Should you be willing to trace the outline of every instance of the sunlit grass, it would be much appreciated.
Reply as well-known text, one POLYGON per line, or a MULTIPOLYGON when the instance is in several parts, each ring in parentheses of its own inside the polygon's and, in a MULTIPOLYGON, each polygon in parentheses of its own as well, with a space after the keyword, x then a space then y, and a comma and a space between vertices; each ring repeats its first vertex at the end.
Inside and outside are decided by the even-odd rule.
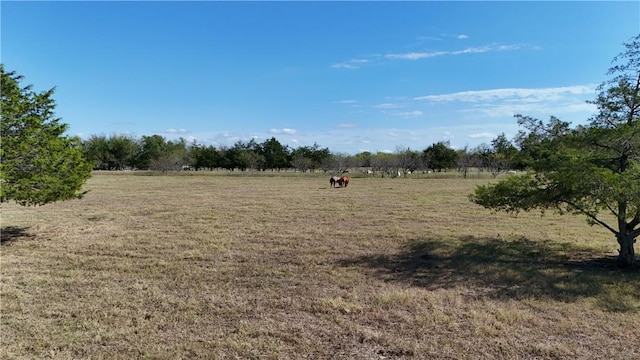
POLYGON ((548 358, 605 359, 638 357, 640 350, 634 343, 640 323, 640 274, 615 269, 615 238, 602 229, 590 226, 581 218, 521 213, 517 216, 491 213, 468 202, 467 194, 490 179, 425 178, 371 178, 355 176, 348 188, 330 189, 328 177, 320 174, 235 174, 197 173, 167 176, 132 173, 97 173, 86 186, 90 191, 84 199, 31 208, 2 204, 3 244, 1 248, 1 323, 0 358, 220 358, 325 359, 436 358, 548 358))

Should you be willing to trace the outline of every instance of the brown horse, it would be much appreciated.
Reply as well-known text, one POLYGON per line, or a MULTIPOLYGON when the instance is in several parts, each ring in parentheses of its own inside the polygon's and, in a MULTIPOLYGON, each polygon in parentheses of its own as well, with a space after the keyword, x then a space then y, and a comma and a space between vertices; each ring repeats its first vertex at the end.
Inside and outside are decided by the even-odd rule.
POLYGON ((348 176, 342 176, 339 181, 341 187, 343 184, 345 188, 346 187, 347 187, 349 183, 350 179, 350 177, 348 176))
POLYGON ((337 176, 334 176, 330 178, 330 183, 331 187, 335 187, 336 183, 341 187, 342 185, 341 178, 337 176))

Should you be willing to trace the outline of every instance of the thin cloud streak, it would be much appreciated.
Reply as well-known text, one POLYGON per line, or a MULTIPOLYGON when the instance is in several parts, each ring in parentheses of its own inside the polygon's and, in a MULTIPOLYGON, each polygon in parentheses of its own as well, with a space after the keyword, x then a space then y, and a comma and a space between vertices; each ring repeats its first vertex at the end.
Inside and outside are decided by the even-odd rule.
MULTIPOLYGON (((391 60, 412 60, 412 61, 443 56, 451 56, 469 54, 477 54, 495 51, 510 51, 522 49, 522 45, 492 45, 473 47, 469 47, 461 50, 451 51, 410 52, 406 53, 389 53, 381 56, 384 58, 391 60)), ((336 63, 331 65, 332 68, 345 69, 359 69, 362 65, 372 62, 368 59, 355 58, 345 62, 336 63)), ((449 35, 449 37, 453 37, 461 40, 470 38, 469 36, 464 34, 458 35, 449 35)))
POLYGON ((423 112, 421 111, 416 110, 414 111, 404 112, 400 112, 395 114, 396 116, 407 117, 418 117, 423 115, 423 112))
POLYGON ((484 53, 492 51, 509 51, 521 49, 521 45, 493 45, 491 46, 470 47, 461 50, 451 51, 416 52, 404 53, 393 53, 384 55, 385 58, 389 59, 412 60, 416 60, 441 56, 451 55, 474 54, 484 53))
POLYGON ((297 131, 294 129, 285 128, 281 129, 270 129, 269 133, 270 132, 272 134, 284 134, 291 135, 296 134, 297 131))
POLYGON ((333 68, 358 69, 360 66, 369 62, 369 60, 365 59, 352 59, 346 62, 338 63, 331 65, 332 69, 333 68))
POLYGON ((526 100, 531 102, 554 101, 558 101, 568 96, 579 95, 595 94, 595 85, 578 85, 576 86, 571 86, 551 88, 510 88, 486 90, 470 91, 458 92, 449 94, 431 95, 416 97, 413 100, 425 100, 433 102, 485 102, 507 100, 526 100))
POLYGON ((577 99, 574 103, 565 102, 557 103, 534 103, 512 104, 488 104, 476 105, 469 109, 460 110, 460 112, 472 114, 477 116, 481 115, 492 118, 505 117, 513 116, 515 114, 553 114, 557 115, 564 114, 585 112, 586 113, 593 113, 597 109, 595 105, 586 103, 577 99))
POLYGON ((417 52, 398 54, 386 54, 384 58, 390 59, 413 60, 417 60, 426 58, 430 58, 450 54, 450 52, 442 51, 438 51, 436 52, 429 52, 415 53, 417 52))
POLYGON ((332 103, 339 104, 353 104, 357 102, 356 100, 341 100, 339 101, 335 101, 332 103))
POLYGON ((403 105, 391 103, 384 103, 382 104, 374 105, 374 108, 385 109, 390 109, 399 108, 403 107, 403 105))
POLYGON ((496 135, 492 133, 488 132, 484 132, 480 133, 474 133, 466 136, 473 139, 484 138, 492 139, 496 137, 496 135))

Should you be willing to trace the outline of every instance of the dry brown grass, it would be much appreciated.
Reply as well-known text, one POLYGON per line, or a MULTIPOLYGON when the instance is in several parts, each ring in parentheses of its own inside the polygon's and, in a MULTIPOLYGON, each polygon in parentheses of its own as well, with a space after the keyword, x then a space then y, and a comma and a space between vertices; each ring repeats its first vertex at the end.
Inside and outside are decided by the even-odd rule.
POLYGON ((86 186, 91 190, 84 199, 32 208, 2 205, 0 358, 8 359, 38 358, 117 359, 233 359, 378 359, 401 358, 430 359, 492 358, 515 359, 627 359, 640 356, 637 339, 640 326, 640 275, 636 272, 621 272, 612 266, 616 245, 611 235, 576 218, 522 214, 517 217, 489 212, 468 202, 466 196, 481 179, 353 179, 348 188, 330 189, 328 176, 222 176, 218 175, 144 176, 96 173, 86 186))

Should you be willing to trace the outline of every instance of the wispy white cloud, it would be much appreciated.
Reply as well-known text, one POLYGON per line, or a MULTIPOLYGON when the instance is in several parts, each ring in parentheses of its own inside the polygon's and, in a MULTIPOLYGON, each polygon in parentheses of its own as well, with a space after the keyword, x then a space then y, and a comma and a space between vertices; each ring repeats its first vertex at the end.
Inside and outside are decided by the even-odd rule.
POLYGON ((272 134, 284 134, 291 135, 296 134, 297 131, 294 129, 286 128, 282 128, 284 129, 271 129, 268 131, 272 134))
POLYGON ((499 45, 501 46, 497 46, 496 50, 501 51, 507 51, 518 50, 522 48, 522 45, 499 45))
POLYGON ((188 130, 183 128, 178 129, 174 129, 172 128, 167 130, 163 133, 168 134, 187 134, 188 132, 188 130))
POLYGON ((354 123, 348 122, 338 123, 337 127, 343 129, 352 128, 356 127, 356 124, 354 123))
POLYGON ((461 112, 480 116, 496 118, 499 117, 509 117, 515 114, 531 114, 529 115, 544 114, 563 115, 574 113, 586 113, 588 117, 595 112, 597 106, 589 104, 580 99, 567 100, 544 103, 526 102, 528 103, 513 103, 495 104, 491 103, 481 104, 476 104, 471 108, 461 110, 461 112))
POLYGON ((435 57, 449 54, 451 52, 443 51, 436 51, 434 52, 422 52, 400 53, 396 53, 386 54, 384 57, 388 59, 415 60, 435 57))
POLYGON ((482 138, 493 139, 497 136, 495 134, 488 132, 483 132, 479 133, 475 133, 467 135, 468 138, 475 139, 482 138))
POLYGON ((554 101, 560 100, 568 96, 577 95, 593 95, 595 92, 595 85, 579 85, 577 86, 572 86, 549 88, 510 88, 459 92, 447 94, 430 95, 417 97, 413 100, 425 100, 435 102, 450 102, 454 101, 463 102, 483 102, 513 100, 523 100, 531 102, 554 101))
POLYGON ((399 112, 394 114, 394 115, 404 117, 418 117, 423 115, 423 113, 422 111, 414 110, 415 111, 403 112, 399 112))
POLYGON ((332 103, 339 104, 354 104, 358 102, 355 100, 338 100, 340 101, 335 101, 332 103))
POLYGON ((464 40, 470 38, 470 36, 469 35, 460 33, 461 34, 441 34, 438 36, 421 36, 416 39, 419 40, 423 40, 440 41, 444 39, 442 38, 448 38, 446 39, 452 38, 460 40, 464 40))
POLYGON ((419 41, 440 41, 442 40, 441 37, 433 36, 420 36, 416 39, 419 41))
POLYGON ((335 68, 356 69, 365 64, 369 62, 369 60, 365 59, 352 59, 348 61, 340 63, 332 64, 330 67, 335 68))
POLYGON ((358 67, 349 63, 337 63, 330 66, 333 68, 351 69, 357 69, 358 67))
POLYGON ((409 60, 417 60, 442 56, 451 55, 474 54, 484 53, 494 51, 509 51, 521 49, 522 45, 486 45, 488 46, 471 47, 459 50, 451 51, 414 52, 404 53, 390 53, 383 56, 388 59, 409 60))
POLYGON ((400 104, 390 103, 381 103, 383 104, 374 105, 374 108, 383 109, 389 109, 400 108, 404 106, 400 104))
POLYGON ((492 48, 488 46, 485 46, 481 47, 474 47, 466 48, 462 50, 454 51, 453 51, 449 53, 453 55, 468 54, 475 54, 488 52, 496 49, 492 48))
POLYGON ((516 114, 527 114, 538 116, 579 114, 586 119, 596 110, 595 106, 585 102, 595 94, 596 85, 577 85, 573 86, 542 88, 509 88, 458 92, 446 94, 437 94, 417 97, 413 100, 422 101, 427 101, 433 104, 455 103, 458 113, 468 114, 475 118, 487 118, 510 117, 516 114))

